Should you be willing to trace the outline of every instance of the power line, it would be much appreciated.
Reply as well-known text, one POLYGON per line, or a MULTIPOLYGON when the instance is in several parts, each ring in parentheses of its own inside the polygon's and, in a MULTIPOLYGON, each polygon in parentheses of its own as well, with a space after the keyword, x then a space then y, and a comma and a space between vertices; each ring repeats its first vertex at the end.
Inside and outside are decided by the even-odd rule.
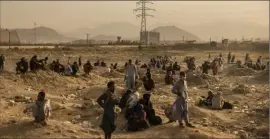
POLYGON ((152 2, 145 0, 141 0, 137 2, 136 3, 138 7, 138 5, 142 6, 135 9, 133 10, 136 12, 141 11, 141 13, 136 15, 136 17, 140 17, 141 19, 141 23, 140 38, 140 43, 139 47, 140 49, 143 40, 143 36, 142 36, 144 33, 144 38, 145 42, 143 43, 147 44, 148 41, 146 40, 148 40, 147 35, 147 30, 146 26, 147 28, 146 24, 147 26, 146 18, 147 16, 154 17, 153 15, 147 14, 147 11, 155 11, 155 9, 149 8, 145 5, 148 4, 153 4, 152 2))

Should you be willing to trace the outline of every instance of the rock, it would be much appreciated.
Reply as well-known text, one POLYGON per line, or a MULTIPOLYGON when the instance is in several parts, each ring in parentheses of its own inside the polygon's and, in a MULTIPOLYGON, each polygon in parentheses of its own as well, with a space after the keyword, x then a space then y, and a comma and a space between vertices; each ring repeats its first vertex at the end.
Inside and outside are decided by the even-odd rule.
POLYGON ((16 105, 15 101, 13 100, 9 100, 8 103, 9 106, 13 106, 16 105))
POLYGON ((63 123, 68 124, 73 124, 69 121, 66 121, 63 123))
POLYGON ((250 122, 248 123, 255 124, 255 121, 248 121, 250 122))
POLYGON ((51 135, 51 133, 50 132, 46 132, 45 135, 51 135))
POLYGON ((82 126, 84 128, 90 128, 92 126, 90 122, 87 121, 83 121, 82 126))
POLYGON ((89 98, 85 97, 84 96, 83 100, 91 100, 89 98))
POLYGON ((248 135, 244 130, 240 130, 239 133, 240 139, 248 139, 248 135))
POLYGON ((81 115, 77 115, 73 118, 76 120, 77 120, 81 119, 81 115))
POLYGON ((233 134, 237 135, 238 133, 238 131, 233 131, 233 134))
POLYGON ((14 124, 18 122, 15 120, 10 120, 9 122, 10 124, 14 124))
POLYGON ((68 129, 67 132, 72 133, 77 133, 77 131, 76 130, 68 129))

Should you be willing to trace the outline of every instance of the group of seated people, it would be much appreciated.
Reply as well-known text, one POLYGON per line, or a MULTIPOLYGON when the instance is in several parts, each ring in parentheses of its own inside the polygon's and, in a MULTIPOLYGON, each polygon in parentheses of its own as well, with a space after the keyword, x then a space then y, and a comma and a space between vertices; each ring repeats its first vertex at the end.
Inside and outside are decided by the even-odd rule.
POLYGON ((122 96, 121 100, 120 101, 120 107, 124 112, 126 114, 124 114, 127 121, 127 130, 130 131, 137 131, 149 128, 151 126, 159 125, 162 124, 162 120, 158 115, 157 117, 151 101, 150 99, 151 97, 151 92, 150 94, 148 90, 143 96, 144 97, 140 99, 138 93, 130 90, 127 90, 122 96))
POLYGON ((201 97, 198 104, 200 106, 206 106, 213 109, 232 109, 233 107, 233 105, 229 102, 225 101, 225 100, 222 95, 222 92, 218 91, 217 93, 213 93, 212 91, 209 91, 207 97, 203 96, 201 96, 201 97))
MULTIPOLYGON (((30 66, 30 71, 37 72, 35 71, 42 70, 50 70, 63 75, 70 75, 75 76, 79 70, 80 66, 79 65, 76 61, 71 64, 70 64, 69 60, 68 63, 65 67, 63 64, 61 64, 59 59, 51 61, 53 62, 47 65, 48 57, 46 57, 43 59, 38 60, 36 55, 34 55, 31 59, 29 65, 28 64, 27 60, 23 57, 17 64, 16 62, 17 67, 16 68, 16 72, 17 74, 22 73, 26 73, 29 69, 30 66)), ((90 71, 93 70, 93 66, 91 65, 90 61, 88 61, 83 65, 83 69, 85 73, 85 74, 89 75, 90 71)), ((81 63, 81 58, 79 58, 79 63, 81 63)))
POLYGON ((104 60, 100 62, 100 60, 98 60, 98 61, 94 63, 94 67, 95 66, 107 67, 107 65, 104 61, 104 60))
POLYGON ((39 61, 36 55, 34 55, 31 59, 29 63, 27 61, 23 56, 20 60, 20 61, 16 63, 16 72, 17 74, 22 73, 26 73, 29 69, 30 66, 30 71, 35 72, 37 72, 39 70, 46 70, 47 63, 48 57, 43 58, 45 59, 39 59, 39 61))

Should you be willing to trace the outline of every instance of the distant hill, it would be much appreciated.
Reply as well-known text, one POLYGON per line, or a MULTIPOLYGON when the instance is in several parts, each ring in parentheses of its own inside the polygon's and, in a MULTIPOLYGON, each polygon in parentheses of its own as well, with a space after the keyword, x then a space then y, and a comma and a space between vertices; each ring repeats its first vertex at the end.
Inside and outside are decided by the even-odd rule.
MULTIPOLYGON (((73 40, 75 40, 75 38, 67 37, 63 36, 53 29, 46 27, 36 27, 38 28, 26 29, 12 29, 9 31, 13 32, 17 32, 18 37, 21 43, 34 43, 35 41, 35 31, 36 33, 36 43, 58 43, 69 42, 73 40)), ((8 33, 5 31, 3 34, 1 29, 1 42, 7 42, 8 40, 8 33)))
POLYGON ((198 41, 201 39, 195 35, 191 33, 181 29, 175 26, 161 26, 159 27, 158 27, 152 30, 153 31, 159 32, 160 34, 160 39, 163 40, 165 39, 166 41, 170 41, 183 40, 183 35, 186 41, 187 40, 194 40, 198 41))
POLYGON ((92 29, 88 28, 80 28, 70 32, 66 33, 63 33, 67 36, 74 37, 78 37, 82 39, 84 39, 86 38, 85 34, 87 33, 92 35, 91 36, 105 35, 106 36, 120 36, 124 39, 132 39, 137 36, 139 36, 140 27, 134 25, 126 22, 116 22, 114 23, 104 24, 92 29))
MULTIPOLYGON (((114 36, 113 39, 115 41, 117 36, 121 36, 123 40, 139 40, 139 37, 140 27, 126 22, 115 22, 117 23, 104 24, 92 29, 86 28, 81 28, 74 31, 73 32, 65 33, 66 36, 74 36, 82 38, 80 39, 85 39, 85 34, 88 33, 92 35, 90 36, 99 36, 99 38, 107 38, 104 36, 114 36)), ((154 29, 155 30, 161 33, 161 41, 165 37, 166 40, 182 40, 183 35, 184 36, 190 40, 200 40, 200 38, 193 34, 187 31, 181 29, 175 26, 161 26, 154 29)))

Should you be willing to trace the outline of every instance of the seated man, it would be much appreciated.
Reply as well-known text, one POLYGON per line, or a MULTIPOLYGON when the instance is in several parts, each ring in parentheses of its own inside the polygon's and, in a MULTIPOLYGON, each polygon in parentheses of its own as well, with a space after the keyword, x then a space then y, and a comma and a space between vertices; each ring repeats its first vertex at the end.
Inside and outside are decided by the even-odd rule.
POLYGON ((106 67, 107 66, 105 62, 103 60, 101 63, 101 67, 106 67))
POLYGON ((43 70, 46 70, 47 65, 48 57, 44 57, 46 58, 39 60, 39 62, 41 65, 40 66, 42 67, 39 67, 43 70))
POLYGON ((34 122, 38 124, 45 125, 47 125, 48 118, 49 118, 51 114, 51 110, 50 101, 51 100, 45 99, 45 92, 39 92, 37 99, 34 103, 28 106, 24 111, 24 113, 28 112, 31 108, 33 115, 34 119, 35 118, 34 122))
POLYGON ((174 81, 174 77, 171 71, 170 71, 166 73, 165 78, 165 84, 168 85, 173 85, 175 80, 174 81))
POLYGON ((146 112, 144 110, 143 105, 142 105, 138 103, 133 107, 134 111, 132 115, 128 118, 128 129, 126 130, 131 131, 138 131, 140 130, 149 128, 151 126, 147 123, 146 118, 146 112))
POLYGON ((233 55, 231 61, 231 63, 234 63, 235 59, 235 55, 233 55))
POLYGON ((94 66, 100 66, 100 61, 98 60, 95 64, 94 62, 94 66))
POLYGON ((89 60, 88 60, 86 64, 83 65, 83 68, 86 75, 90 75, 88 74, 92 71, 90 70, 93 70, 93 66, 91 64, 89 60))
POLYGON ((148 68, 147 64, 143 64, 140 68, 148 68))
POLYGON ((116 70, 117 68, 117 64, 116 62, 113 66, 113 69, 116 70))
POLYGON ((60 63, 59 59, 57 59, 54 67, 54 71, 58 73, 63 73, 65 71, 65 67, 61 64, 60 63))
POLYGON ((16 70, 16 74, 23 73, 23 74, 27 72, 28 70, 28 63, 24 57, 20 59, 22 60, 21 61, 15 64, 17 65, 16 70))
POLYGON ((79 64, 78 66, 77 62, 74 62, 71 68, 72 68, 72 74, 74 77, 77 73, 79 69, 79 64))
POLYGON ((178 71, 180 71, 180 67, 177 63, 176 61, 173 65, 173 70, 178 71))
POLYGON ((202 73, 204 74, 208 74, 209 69, 211 68, 210 63, 211 62, 205 61, 203 65, 202 66, 202 73))
POLYGON ((173 65, 171 64, 167 67, 166 71, 167 69, 167 72, 171 71, 174 76, 175 74, 175 70, 173 69, 173 65))
POLYGON ((143 105, 144 110, 146 113, 146 119, 149 121, 150 125, 158 125, 162 124, 162 119, 158 116, 156 116, 155 111, 153 107, 152 102, 150 100, 151 94, 149 93, 147 93, 143 95, 143 99, 141 99, 140 98, 139 103, 143 105))

